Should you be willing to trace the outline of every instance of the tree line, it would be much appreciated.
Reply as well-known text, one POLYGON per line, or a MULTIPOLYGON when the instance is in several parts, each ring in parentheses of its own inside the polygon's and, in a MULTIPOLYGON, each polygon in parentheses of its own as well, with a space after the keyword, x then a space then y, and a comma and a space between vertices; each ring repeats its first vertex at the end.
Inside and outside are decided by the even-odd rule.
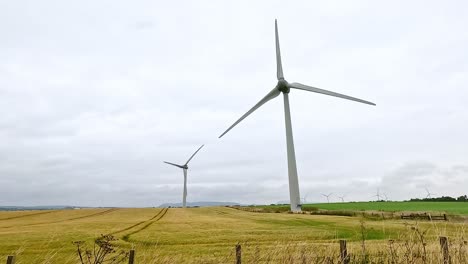
POLYGON ((468 198, 467 195, 463 195, 456 198, 449 196, 445 196, 430 198, 429 197, 425 198, 413 198, 408 201, 442 201, 461 202, 468 202, 468 198))

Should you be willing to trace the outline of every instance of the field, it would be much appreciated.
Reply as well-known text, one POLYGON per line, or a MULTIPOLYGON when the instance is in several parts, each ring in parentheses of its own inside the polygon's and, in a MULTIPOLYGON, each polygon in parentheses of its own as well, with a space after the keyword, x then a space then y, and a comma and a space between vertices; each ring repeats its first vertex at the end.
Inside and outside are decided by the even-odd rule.
POLYGON ((462 215, 468 215, 468 203, 458 202, 352 202, 348 203, 331 203, 309 204, 305 205, 308 207, 315 207, 320 209, 333 210, 350 210, 359 211, 374 210, 394 212, 411 211, 442 213, 462 215))
MULTIPOLYGON (((40 211, 0 212, 0 263, 10 254, 17 255, 17 263, 78 263, 78 259, 73 241, 86 241, 88 247, 92 247, 92 242, 102 234, 111 234, 120 239, 115 243, 119 249, 128 250, 134 248, 136 252, 136 263, 232 263, 234 259, 234 247, 239 242, 243 247, 243 259, 245 263, 270 262, 292 263, 294 259, 320 259, 324 256, 338 257, 339 253, 338 239, 347 239, 349 246, 349 250, 357 255, 362 253, 362 239, 365 239, 367 254, 377 255, 392 248, 388 240, 404 243, 413 243, 413 251, 420 250, 417 241, 419 232, 425 232, 424 237, 428 245, 428 254, 435 254, 435 258, 439 258, 438 236, 448 236, 455 245, 459 242, 463 245, 463 238, 467 235, 464 222, 420 222, 396 220, 375 220, 356 217, 278 213, 255 213, 226 207, 187 208, 163 208, 127 209, 123 208, 40 211)), ((351 204, 321 204, 331 209, 335 206, 358 206, 362 205, 351 204)), ((405 250, 405 247, 394 247, 398 250, 405 250)))
MULTIPOLYGON (((394 212, 425 212, 433 214, 446 214, 456 216, 461 216, 468 215, 468 203, 464 202, 350 202, 348 203, 326 203, 306 204, 302 206, 303 210, 310 211, 325 210, 332 211, 367 212, 371 211, 394 212)), ((252 208, 262 208, 268 211, 285 211, 289 210, 289 205, 268 205, 266 206, 255 206, 252 208)))

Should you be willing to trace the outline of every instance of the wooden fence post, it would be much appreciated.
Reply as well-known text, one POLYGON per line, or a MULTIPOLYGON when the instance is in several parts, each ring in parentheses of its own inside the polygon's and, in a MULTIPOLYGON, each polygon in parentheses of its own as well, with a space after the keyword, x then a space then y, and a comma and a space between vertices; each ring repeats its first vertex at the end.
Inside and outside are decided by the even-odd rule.
POLYGON ((134 264, 135 252, 136 251, 132 249, 131 251, 130 249, 129 258, 129 264, 134 264))
POLYGON ((8 256, 7 258, 7 262, 5 263, 10 264, 14 264, 15 262, 15 256, 8 256))
POLYGON ((235 248, 236 250, 236 264, 241 264, 241 254, 242 256, 241 249, 241 245, 239 244, 237 244, 235 248))
POLYGON ((346 240, 341 240, 339 241, 340 245, 340 260, 342 264, 348 264, 349 262, 348 254, 347 251, 347 247, 346 240))
POLYGON ((443 256, 443 263, 446 264, 451 264, 451 261, 449 253, 449 248, 448 241, 447 237, 440 237, 440 244, 443 256))

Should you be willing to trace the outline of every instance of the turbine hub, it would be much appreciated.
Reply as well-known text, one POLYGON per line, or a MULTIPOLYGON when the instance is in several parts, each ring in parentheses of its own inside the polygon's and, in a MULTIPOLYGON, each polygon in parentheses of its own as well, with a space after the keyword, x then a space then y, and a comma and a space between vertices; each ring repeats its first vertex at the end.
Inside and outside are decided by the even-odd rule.
POLYGON ((188 169, 188 165, 184 165, 183 167, 184 169, 188 169))
POLYGON ((290 89, 288 86, 288 82, 286 80, 282 79, 281 78, 278 82, 277 86, 276 87, 278 90, 284 93, 289 93, 290 89))

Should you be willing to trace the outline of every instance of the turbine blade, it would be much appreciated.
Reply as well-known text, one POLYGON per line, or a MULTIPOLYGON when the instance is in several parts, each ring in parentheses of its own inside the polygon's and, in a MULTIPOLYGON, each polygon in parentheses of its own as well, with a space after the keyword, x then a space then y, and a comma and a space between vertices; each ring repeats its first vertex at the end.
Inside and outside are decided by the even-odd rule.
POLYGON ((185 164, 186 166, 191 160, 197 153, 204 145, 200 145, 202 146, 198 148, 187 161, 185 164))
POLYGON ((184 166, 173 163, 164 161, 164 163, 175 166, 180 168, 184 168, 182 167, 184 166))
POLYGON ((282 65, 280 50, 279 38, 278 31, 277 21, 275 18, 275 34, 276 52, 277 71, 277 80, 284 79, 282 65))
POLYGON ((276 88, 275 88, 272 90, 262 99, 253 107, 246 113, 242 116, 232 125, 223 133, 218 137, 220 138, 224 135, 239 123, 249 115, 264 104, 270 100, 278 96, 281 92, 276 88))
POLYGON ((375 106, 377 104, 367 101, 357 98, 337 93, 330 91, 309 86, 298 83, 290 83, 289 86, 291 88, 299 89, 312 92, 333 96, 341 98, 358 102, 375 106))

